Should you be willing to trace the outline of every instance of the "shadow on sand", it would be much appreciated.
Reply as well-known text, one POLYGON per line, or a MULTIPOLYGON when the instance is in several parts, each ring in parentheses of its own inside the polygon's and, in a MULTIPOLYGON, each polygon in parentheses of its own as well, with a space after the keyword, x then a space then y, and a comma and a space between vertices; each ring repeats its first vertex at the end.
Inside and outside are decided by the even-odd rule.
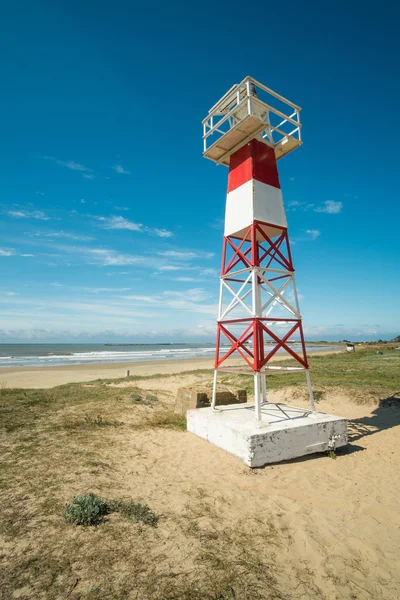
POLYGON ((400 425, 400 392, 396 392, 393 396, 380 400, 378 405, 370 415, 358 419, 348 420, 348 432, 350 444, 357 441, 366 436, 372 435, 381 431, 400 425))
MULTIPOLYGON (((354 443, 366 436, 372 435, 381 431, 400 425, 400 392, 397 392, 390 397, 380 400, 378 405, 373 411, 371 415, 357 419, 347 420, 349 445, 336 449, 337 457, 343 456, 366 450, 365 448, 354 443)), ((319 458, 321 454, 318 453, 280 462, 280 465, 311 461, 319 458)), ((261 467, 257 467, 257 469, 265 469, 272 465, 267 464, 261 467)))

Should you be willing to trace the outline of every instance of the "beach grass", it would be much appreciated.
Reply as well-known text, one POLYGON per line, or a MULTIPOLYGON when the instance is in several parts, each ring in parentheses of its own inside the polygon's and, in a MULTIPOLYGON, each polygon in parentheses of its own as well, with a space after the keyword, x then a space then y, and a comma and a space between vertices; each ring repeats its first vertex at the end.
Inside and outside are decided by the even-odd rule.
MULTIPOLYGON (((152 478, 152 463, 146 460, 146 441, 150 438, 162 456, 164 443, 178 448, 186 434, 184 417, 174 414, 172 406, 151 391, 142 390, 144 383, 156 378, 145 376, 58 386, 50 389, 0 389, 1 445, 0 472, 0 533, 3 541, 0 597, 87 600, 93 599, 216 600, 251 600, 289 598, 325 598, 313 575, 303 568, 292 566, 289 574, 282 572, 276 553, 286 552, 291 543, 291 532, 273 515, 254 518, 254 522, 231 522, 228 509, 222 502, 218 509, 206 490, 191 489, 185 507, 165 508, 164 500, 174 489, 162 490, 155 507, 146 481, 152 478), (115 511, 101 516, 93 526, 82 527, 64 519, 66 505, 73 503, 75 497, 92 493, 101 498, 123 498, 115 511), (136 481, 141 468, 143 487, 132 489, 129 481, 136 481), (146 526, 141 522, 151 518, 157 521, 157 527, 146 526), (131 385, 118 388, 118 382, 131 385), (142 388, 134 388, 140 380, 142 388)), ((312 377, 317 390, 339 388, 352 392, 358 400, 376 394, 382 399, 399 391, 400 352, 387 348, 380 355, 373 349, 310 358, 312 377)), ((275 389, 283 385, 304 387, 304 373, 286 374, 268 376, 268 387, 275 389)), ((243 376, 223 375, 220 381, 251 390, 252 380, 243 376)), ((213 372, 206 370, 189 371, 211 385, 213 372)))

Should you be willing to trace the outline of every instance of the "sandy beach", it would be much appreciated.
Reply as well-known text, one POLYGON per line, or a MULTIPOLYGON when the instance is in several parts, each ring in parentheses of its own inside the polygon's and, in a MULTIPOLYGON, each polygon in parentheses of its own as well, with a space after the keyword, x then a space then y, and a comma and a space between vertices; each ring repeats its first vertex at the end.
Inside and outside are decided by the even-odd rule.
MULTIPOLYGON (((130 375, 144 376, 158 374, 169 374, 200 369, 212 369, 215 361, 210 358, 196 358, 194 359, 146 361, 147 362, 130 362, 90 364, 81 364, 62 366, 38 367, 4 367, 0 369, 0 386, 10 388, 48 388, 64 384, 78 382, 85 382, 100 379, 119 378, 125 376, 126 370, 130 369, 130 375)), ((308 354, 316 356, 341 352, 343 350, 324 352, 311 350, 308 354)), ((235 358, 226 363, 232 365, 239 363, 235 358)), ((272 362, 282 360, 281 356, 272 358, 272 362)))
MULTIPOLYGON (((352 356, 345 353, 313 362, 319 410, 346 417, 351 444, 335 458, 322 454, 251 470, 235 457, 174 425, 174 403, 179 386, 210 386, 212 373, 194 370, 212 368, 212 360, 163 361, 133 365, 134 374, 160 374, 153 378, 20 392, 3 388, 5 431, 0 437, 5 486, 0 495, 4 507, 0 537, 6 576, 3 585, 4 598, 92 598, 91 589, 104 591, 104 597, 135 599, 193 598, 335 600, 400 599, 399 435, 400 414, 396 368, 400 356, 389 352, 382 356, 374 352, 352 356), (63 524, 62 509, 77 493, 93 492, 104 498, 135 498, 149 505, 160 517, 158 528, 140 527, 114 515, 94 529, 63 524), (389 386, 383 389, 367 383, 374 364, 374 381, 379 383, 378 368, 383 369, 389 386), (236 595, 224 595, 219 591, 233 588, 236 595), (355 373, 350 383, 344 380, 345 373, 355 373)), ((68 381, 85 381, 99 377, 119 377, 131 363, 28 369, 6 369, 9 385, 47 387, 68 381)), ((306 387, 289 385, 270 390, 269 400, 308 407, 306 387)))

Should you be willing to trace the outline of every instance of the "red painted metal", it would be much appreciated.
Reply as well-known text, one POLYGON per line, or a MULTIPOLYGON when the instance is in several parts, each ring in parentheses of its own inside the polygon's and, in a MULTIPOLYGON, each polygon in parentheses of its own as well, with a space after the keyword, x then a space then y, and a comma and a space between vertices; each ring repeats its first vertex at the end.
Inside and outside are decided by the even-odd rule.
POLYGON ((274 187, 280 189, 280 185, 274 149, 259 141, 254 139, 240 149, 231 156, 230 161, 228 181, 228 193, 236 189, 245 183, 253 179, 274 187))
MULTIPOLYGON (((246 318, 224 319, 218 323, 215 368, 219 368, 225 361, 235 353, 239 354, 255 372, 259 372, 281 348, 305 368, 308 368, 304 338, 301 319, 293 318, 272 317, 246 318), (291 326, 288 332, 281 338, 266 325, 269 323, 286 323, 291 326), (301 355, 287 345, 287 341, 296 331, 300 335, 302 351, 301 355), (221 334, 225 337, 230 346, 228 351, 220 358, 221 334), (233 334, 229 327, 243 324, 243 333, 238 336, 233 334), (272 350, 265 354, 265 342, 276 344, 272 350), (247 343, 253 348, 253 352, 248 348, 247 343)), ((268 268, 273 264, 273 268, 282 268, 288 271, 288 274, 277 275, 267 279, 271 282, 287 278, 294 272, 287 229, 275 226, 276 234, 271 237, 265 231, 272 224, 255 221, 244 233, 242 238, 232 237, 225 237, 224 242, 222 268, 221 274, 225 280, 244 284, 247 275, 242 279, 234 275, 236 266, 241 262, 247 274, 253 267, 268 268), (228 248, 232 255, 228 257, 228 248), (228 276, 232 272, 232 279, 228 276)), ((263 286, 263 280, 258 277, 258 285, 263 286)))
MULTIPOLYGON (((287 318, 269 316, 265 317, 259 316, 229 319, 223 319, 218 322, 215 367, 218 368, 234 354, 240 355, 255 373, 263 369, 277 352, 282 349, 304 367, 308 368, 301 318, 293 318, 290 313, 287 318), (288 345, 288 341, 295 332, 300 336, 302 351, 298 353, 288 345), (221 335, 228 342, 229 350, 220 357, 221 335), (287 328, 277 333, 270 328, 276 324, 286 324, 287 328), (273 344, 273 348, 266 350, 265 343, 273 344), (233 334, 232 329, 243 332, 233 334)), ((275 293, 272 282, 286 279, 292 276, 294 270, 287 228, 270 223, 256 220, 249 225, 244 226, 243 235, 232 235, 224 238, 221 274, 225 281, 240 284, 245 283, 251 270, 258 267, 257 286, 268 291, 270 295, 275 293), (266 285, 265 280, 272 283, 270 288, 266 285), (266 270, 275 268, 278 272, 266 270), (237 273, 242 269, 244 273, 237 273)), ((230 157, 228 184, 228 194, 252 179, 280 189, 274 149, 254 138, 230 157)))

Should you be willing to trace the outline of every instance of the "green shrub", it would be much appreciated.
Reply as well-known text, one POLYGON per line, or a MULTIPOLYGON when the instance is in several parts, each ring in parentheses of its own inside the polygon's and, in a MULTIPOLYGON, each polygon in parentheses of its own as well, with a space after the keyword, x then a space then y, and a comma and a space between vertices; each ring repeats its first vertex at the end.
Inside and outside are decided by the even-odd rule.
POLYGON ((77 525, 82 525, 86 526, 99 524, 110 511, 107 501, 97 497, 95 494, 90 493, 86 495, 76 496, 72 504, 66 504, 64 515, 65 522, 77 525))
POLYGON ((129 396, 130 398, 135 404, 150 405, 154 403, 158 400, 156 396, 150 393, 144 394, 141 390, 137 389, 134 389, 129 396))
POLYGON ((96 525, 104 521, 104 517, 110 513, 117 512, 136 523, 142 523, 156 528, 159 518, 149 507, 147 504, 135 503, 132 499, 126 500, 107 500, 99 498, 95 494, 91 493, 86 495, 76 496, 72 504, 66 504, 64 515, 65 522, 75 525, 81 525, 85 526, 96 525))
POLYGON ((110 501, 110 507, 112 511, 118 512, 127 518, 137 523, 142 523, 154 527, 158 524, 159 517, 151 510, 147 504, 136 503, 131 499, 127 500, 110 501))

